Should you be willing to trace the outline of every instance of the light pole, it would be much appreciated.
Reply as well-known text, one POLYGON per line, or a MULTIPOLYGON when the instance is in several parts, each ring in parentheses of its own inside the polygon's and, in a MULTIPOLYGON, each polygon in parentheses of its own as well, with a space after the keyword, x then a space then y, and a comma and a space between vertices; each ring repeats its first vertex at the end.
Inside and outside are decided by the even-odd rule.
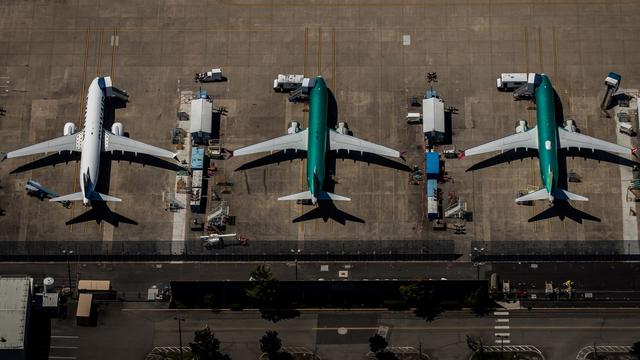
POLYGON ((72 288, 71 279, 70 260, 69 259, 72 254, 73 254, 73 250, 62 250, 62 252, 65 256, 66 254, 68 273, 68 277, 69 289, 71 289, 72 288))
POLYGON ((297 250, 291 249, 289 250, 294 254, 295 272, 295 279, 297 282, 298 278, 298 270, 297 266, 298 262, 298 255, 300 254, 301 250, 302 249, 295 249, 297 250))
MULTIPOLYGON (((473 248, 475 257, 479 257, 485 249, 484 247, 480 247, 480 248, 475 247, 473 248)), ((479 261, 473 263, 476 266, 477 270, 477 280, 480 280, 480 266, 484 265, 485 264, 479 261)))
POLYGON ((173 319, 178 321, 179 338, 179 342, 180 358, 182 360, 183 358, 182 338, 181 327, 181 322, 185 321, 185 319, 184 318, 174 317, 175 318, 173 319))

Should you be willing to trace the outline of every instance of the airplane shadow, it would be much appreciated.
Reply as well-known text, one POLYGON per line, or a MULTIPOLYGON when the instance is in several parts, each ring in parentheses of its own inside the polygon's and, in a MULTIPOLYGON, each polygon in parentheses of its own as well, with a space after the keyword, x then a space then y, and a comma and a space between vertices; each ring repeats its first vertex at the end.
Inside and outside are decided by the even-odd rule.
POLYGON ((326 223, 329 219, 333 220, 345 226, 348 221, 359 223, 366 223, 363 219, 345 212, 337 208, 333 202, 334 201, 320 201, 315 208, 300 216, 292 220, 293 223, 307 221, 322 218, 326 223))
POLYGON ((568 201, 562 200, 556 200, 552 206, 527 220, 529 222, 534 222, 554 218, 556 217, 563 221, 565 218, 569 218, 577 223, 582 224, 584 219, 585 220, 596 222, 601 222, 601 219, 578 209, 573 207, 568 201))
POLYGON ((526 158, 530 158, 537 157, 538 153, 537 149, 530 149, 526 150, 520 149, 519 151, 512 149, 477 163, 468 168, 466 171, 474 171, 479 170, 501 164, 519 160, 521 161, 526 158))
POLYGON ((92 221, 95 221, 99 224, 104 221, 117 228, 121 223, 133 225, 138 225, 138 222, 115 212, 110 209, 106 202, 93 202, 91 208, 87 211, 67 221, 65 224, 70 225, 92 221))

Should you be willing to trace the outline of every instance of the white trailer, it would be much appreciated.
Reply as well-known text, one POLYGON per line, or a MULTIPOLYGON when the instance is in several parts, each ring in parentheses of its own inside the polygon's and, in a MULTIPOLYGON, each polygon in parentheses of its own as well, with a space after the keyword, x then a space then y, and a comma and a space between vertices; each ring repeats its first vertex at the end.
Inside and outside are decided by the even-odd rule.
POLYGON ((445 132, 444 100, 436 97, 432 97, 427 99, 423 99, 423 114, 422 118, 423 122, 423 132, 426 138, 432 143, 439 143, 443 140, 445 132))
POLYGON ((294 90, 298 88, 303 85, 303 81, 305 80, 304 75, 300 74, 278 74, 277 78, 273 81, 273 88, 275 92, 289 92, 294 90))
POLYGON ((529 74, 527 73, 503 73, 497 78, 496 83, 497 89, 500 91, 511 91, 516 89, 528 82, 529 74))

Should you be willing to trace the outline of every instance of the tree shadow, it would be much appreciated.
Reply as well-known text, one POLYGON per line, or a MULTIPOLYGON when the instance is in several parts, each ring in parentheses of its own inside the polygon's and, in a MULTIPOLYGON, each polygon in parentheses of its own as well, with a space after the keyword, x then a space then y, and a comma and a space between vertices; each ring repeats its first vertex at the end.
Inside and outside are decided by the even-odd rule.
POLYGON ((94 221, 99 224, 104 221, 115 227, 119 227, 120 223, 134 225, 138 225, 138 222, 132 219, 126 217, 111 210, 108 206, 106 202, 92 202, 91 208, 87 211, 67 221, 65 224, 70 225, 87 222, 94 221))

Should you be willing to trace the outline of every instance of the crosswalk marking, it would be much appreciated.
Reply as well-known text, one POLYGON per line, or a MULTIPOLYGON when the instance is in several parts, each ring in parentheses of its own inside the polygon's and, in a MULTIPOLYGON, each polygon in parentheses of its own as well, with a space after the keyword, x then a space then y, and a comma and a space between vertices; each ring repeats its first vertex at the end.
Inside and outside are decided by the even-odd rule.
POLYGON ((499 316, 508 316, 509 314, 509 312, 505 312, 498 311, 494 312, 494 315, 499 316))
POLYGON ((496 325, 498 326, 494 326, 494 329, 499 330, 505 330, 511 328, 508 326, 502 326, 496 325))
POLYGON ((498 339, 494 341, 497 343, 500 344, 510 344, 510 340, 507 339, 503 340, 498 339))
POLYGON ((495 333, 495 336, 498 337, 509 337, 510 335, 510 333, 495 333))
POLYGON ((509 319, 496 319, 496 322, 509 322, 509 319))

